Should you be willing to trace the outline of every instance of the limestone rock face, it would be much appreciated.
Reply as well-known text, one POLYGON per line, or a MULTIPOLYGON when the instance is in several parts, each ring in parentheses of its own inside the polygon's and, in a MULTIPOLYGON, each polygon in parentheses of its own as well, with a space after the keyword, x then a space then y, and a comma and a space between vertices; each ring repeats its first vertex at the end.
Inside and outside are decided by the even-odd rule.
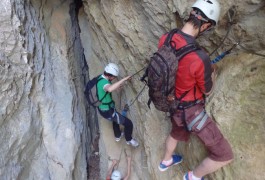
POLYGON ((86 68, 83 56, 83 49, 80 42, 75 6, 73 2, 22 0, 11 1, 3 0, 0 4, 0 41, 1 45, 0 52, 1 95, 0 122, 1 143, 0 154, 0 179, 6 180, 11 179, 87 179, 86 157, 92 149, 90 146, 92 135, 97 127, 92 121, 87 122, 88 112, 83 92, 85 79, 86 68))
MULTIPOLYGON (((98 122, 95 110, 88 107, 84 97, 84 86, 88 79, 102 73, 105 65, 110 61, 119 64, 122 77, 133 74, 147 65, 150 57, 156 50, 159 37, 171 29, 182 26, 189 13, 193 1, 175 0, 162 1, 158 0, 71 0, 67 1, 53 0, 0 0, 0 7, 0 81, 1 85, 0 132, 0 179, 52 179, 56 180, 67 179, 87 179, 87 159, 95 149, 93 141, 97 135, 99 125, 100 135, 101 179, 105 179, 107 169, 110 164, 109 157, 121 160, 119 168, 123 174, 127 173, 124 149, 132 155, 132 173, 130 179, 135 180, 141 179, 148 180, 182 179, 183 173, 194 168, 207 154, 199 140, 192 136, 188 143, 179 143, 176 152, 184 156, 183 163, 162 173, 157 168, 163 156, 165 145, 165 140, 171 129, 169 118, 165 114, 158 111, 152 105, 150 110, 146 104, 148 100, 148 93, 143 83, 139 81, 143 71, 133 77, 132 81, 125 84, 122 90, 114 94, 118 112, 122 110, 125 103, 132 103, 128 116, 134 123, 134 136, 140 143, 140 147, 133 149, 127 146, 123 138, 119 144, 114 141, 111 123, 100 117, 98 122)), ((230 48, 234 44, 239 42, 235 49, 218 64, 217 80, 214 92, 207 100, 207 111, 218 124, 224 135, 230 142, 234 152, 235 158, 232 164, 206 177, 208 180, 235 179, 245 180, 250 179, 259 180, 264 178, 265 145, 264 124, 265 87, 264 83, 265 69, 265 53, 264 0, 234 0, 230 1, 220 1, 222 8, 219 26, 210 33, 197 39, 199 43, 212 53, 211 58, 230 48)))
MULTIPOLYGON (((221 16, 218 26, 213 32, 197 39, 209 52, 213 52, 225 38, 219 49, 212 54, 212 59, 223 51, 229 49, 234 43, 241 42, 222 62, 218 63, 218 75, 214 93, 207 100, 207 111, 214 119, 233 148, 235 159, 232 164, 208 176, 207 179, 263 179, 265 175, 263 170, 265 157, 264 112, 265 93, 264 78, 264 41, 264 14, 264 1, 253 1, 247 0, 235 1, 220 1, 222 7, 221 16)), ((109 62, 118 63, 121 69, 121 76, 133 74, 148 64, 149 57, 156 51, 159 37, 169 30, 176 27, 180 28, 189 12, 192 1, 160 1, 156 0, 134 1, 123 0, 107 1, 86 0, 83 5, 89 23, 81 29, 82 33, 89 31, 89 35, 84 35, 82 39, 85 52, 90 69, 89 74, 93 76, 102 72, 104 66, 109 62), (88 43, 90 48, 85 48, 88 43)), ((168 135, 171 126, 165 114, 158 112, 153 106, 149 110, 146 104, 148 98, 147 87, 131 107, 129 115, 135 125, 134 135, 141 143, 141 147, 133 151, 133 179, 181 179, 185 172, 195 167, 207 154, 198 140, 194 137, 187 143, 180 143, 176 151, 184 156, 184 161, 181 166, 175 167, 164 173, 159 172, 157 167, 163 155, 166 136, 168 135)), ((120 151, 116 147, 123 148, 122 143, 105 146, 107 141, 113 141, 113 137, 110 138, 111 124, 100 118, 101 142, 101 152, 105 157, 109 155, 118 159, 120 151), (114 148, 119 153, 113 153, 114 148)), ((124 104, 134 99, 144 85, 138 79, 143 72, 133 78, 132 83, 127 83, 116 99, 118 103, 118 110, 122 109, 124 104)), ((106 174, 106 158, 102 158, 102 179, 106 174)))

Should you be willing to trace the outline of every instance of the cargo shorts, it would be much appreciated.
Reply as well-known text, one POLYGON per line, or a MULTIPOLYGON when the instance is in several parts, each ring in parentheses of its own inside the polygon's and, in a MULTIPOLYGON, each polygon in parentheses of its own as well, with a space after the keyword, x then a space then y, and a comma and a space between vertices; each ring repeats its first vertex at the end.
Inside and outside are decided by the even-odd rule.
POLYGON ((170 135, 175 139, 179 141, 188 141, 191 133, 197 136, 202 142, 205 146, 209 153, 209 158, 215 161, 224 162, 222 161, 227 161, 233 159, 233 153, 230 145, 227 140, 226 140, 217 126, 215 122, 208 116, 208 117, 205 122, 201 128, 202 129, 197 129, 197 127, 200 122, 200 120, 195 124, 192 126, 191 131, 188 131, 186 127, 190 122, 203 111, 205 111, 204 103, 200 103, 184 110, 177 110, 171 117, 172 129, 170 135), (183 120, 183 113, 185 113, 185 123, 183 120))

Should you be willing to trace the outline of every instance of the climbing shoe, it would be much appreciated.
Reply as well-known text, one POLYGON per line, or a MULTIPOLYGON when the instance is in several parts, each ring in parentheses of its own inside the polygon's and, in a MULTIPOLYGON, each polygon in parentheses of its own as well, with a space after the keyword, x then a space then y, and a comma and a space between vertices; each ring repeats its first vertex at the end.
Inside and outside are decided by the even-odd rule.
POLYGON ((133 146, 134 147, 138 147, 139 145, 139 143, 135 140, 133 139, 129 141, 126 141, 127 144, 133 146))
MULTIPOLYGON (((183 177, 183 180, 192 180, 192 171, 187 172, 183 177)), ((201 178, 201 180, 204 180, 204 178, 201 178)))
POLYGON ((117 142, 119 142, 122 138, 124 136, 124 132, 121 132, 121 133, 120 137, 117 138, 116 136, 115 140, 117 142))
POLYGON ((181 156, 177 155, 173 155, 172 158, 173 159, 171 164, 169 165, 165 165, 161 162, 158 168, 159 168, 160 171, 166 171, 170 166, 179 164, 180 163, 181 163, 183 158, 181 156))

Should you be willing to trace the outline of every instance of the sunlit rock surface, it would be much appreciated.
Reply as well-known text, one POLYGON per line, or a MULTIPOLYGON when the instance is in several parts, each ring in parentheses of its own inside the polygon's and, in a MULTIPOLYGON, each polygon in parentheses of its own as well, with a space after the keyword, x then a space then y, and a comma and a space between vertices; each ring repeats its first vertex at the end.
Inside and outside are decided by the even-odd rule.
MULTIPOLYGON (((132 180, 144 179, 148 180, 181 179, 185 172, 192 169, 206 156, 206 151, 195 136, 187 143, 180 143, 176 151, 184 156, 183 163, 162 173, 157 168, 164 152, 165 139, 170 131, 170 122, 164 113, 157 111, 152 105, 150 110, 146 104, 148 98, 147 87, 131 106, 127 116, 134 122, 134 136, 140 143, 140 148, 132 149, 125 144, 124 138, 119 144, 114 141, 111 124, 100 117, 98 122, 94 110, 88 107, 83 94, 84 86, 88 79, 101 73, 108 62, 114 62, 120 66, 121 76, 133 74, 147 65, 149 58, 156 50, 159 37, 172 28, 181 28, 183 21, 188 15, 192 1, 176 0, 163 1, 155 0, 134 1, 124 0, 83 0, 83 7, 79 10, 81 1, 37 0, 1 0, 0 5, 0 81, 1 85, 0 134, 0 179, 87 179, 87 158, 95 149, 93 141, 96 137, 99 123, 100 135, 101 179, 105 178, 107 169, 111 162, 108 157, 121 159, 120 169, 124 175, 126 170, 124 149, 132 154, 132 180)), ((233 147, 235 159, 232 164, 208 176, 207 179, 245 180, 250 179, 258 180, 264 179, 265 143, 264 105, 265 101, 264 78, 265 74, 265 55, 264 0, 234 0, 221 3, 222 7, 221 16, 218 26, 213 32, 197 40, 211 53, 221 44, 219 49, 211 55, 212 59, 238 42, 240 43, 229 55, 218 64, 218 75, 214 92, 207 100, 207 109, 233 147)), ((118 110, 122 110, 124 103, 132 103, 144 86, 139 80, 144 71, 134 76, 132 81, 125 84, 124 88, 114 96, 118 110)))
MULTIPOLYGON (((209 52, 213 52, 227 35, 223 43, 217 51, 212 54, 211 58, 232 47, 234 43, 240 42, 240 46, 236 47, 229 55, 218 64, 218 75, 214 93, 207 100, 207 109, 231 144, 236 157, 232 164, 206 177, 210 179, 240 179, 244 180, 251 179, 263 179, 265 175, 263 170, 265 157, 264 112, 265 95, 264 74, 265 57, 253 53, 265 54, 264 1, 237 1, 221 2, 222 7, 221 16, 218 26, 213 32, 197 39, 209 52)), ((86 0, 83 5, 89 23, 85 28, 81 28, 82 32, 89 31, 89 38, 82 38, 85 49, 90 49, 86 54, 91 76, 101 73, 105 64, 109 62, 116 62, 121 68, 121 76, 132 74, 147 65, 149 58, 156 49, 159 37, 168 30, 176 27, 181 28, 183 21, 187 16, 193 1, 124 1, 120 0, 112 1, 100 1, 86 0), (85 47, 88 42, 94 46, 85 47)), ((166 172, 160 173, 157 167, 163 155, 165 139, 170 130, 170 123, 164 114, 159 112, 152 107, 148 109, 146 103, 148 99, 147 87, 135 103, 131 107, 129 115, 135 126, 134 135, 141 143, 140 149, 134 150, 133 173, 137 174, 138 179, 181 179, 184 173, 193 168, 207 155, 199 140, 193 137, 188 143, 181 143, 176 151, 184 156, 184 161, 181 166, 177 166, 166 172)), ((122 103, 117 109, 122 109, 125 103, 134 99, 144 85, 139 79, 143 71, 133 78, 131 83, 126 84, 123 91, 119 92, 116 101, 122 103)), ((117 145, 107 132, 111 131, 112 126, 101 118, 101 142, 113 141, 113 145, 102 146, 101 150, 103 155, 119 158, 120 149, 115 153, 110 153, 114 146, 122 149, 124 142, 117 145)), ((102 179, 106 174, 107 158, 102 158, 102 179)))

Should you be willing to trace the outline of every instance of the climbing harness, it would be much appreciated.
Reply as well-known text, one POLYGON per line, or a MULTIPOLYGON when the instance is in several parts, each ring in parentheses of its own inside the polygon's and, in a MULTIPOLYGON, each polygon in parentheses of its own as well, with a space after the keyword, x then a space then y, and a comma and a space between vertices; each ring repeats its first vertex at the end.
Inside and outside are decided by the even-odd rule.
POLYGON ((200 120, 201 120, 199 124, 197 125, 196 129, 201 130, 201 129, 205 123, 208 117, 208 116, 205 110, 203 110, 200 114, 195 117, 187 126, 188 131, 191 131, 193 126, 200 120))
POLYGON ((126 103, 121 113, 123 115, 121 116, 127 117, 127 113, 129 109, 129 107, 127 103, 126 103))

